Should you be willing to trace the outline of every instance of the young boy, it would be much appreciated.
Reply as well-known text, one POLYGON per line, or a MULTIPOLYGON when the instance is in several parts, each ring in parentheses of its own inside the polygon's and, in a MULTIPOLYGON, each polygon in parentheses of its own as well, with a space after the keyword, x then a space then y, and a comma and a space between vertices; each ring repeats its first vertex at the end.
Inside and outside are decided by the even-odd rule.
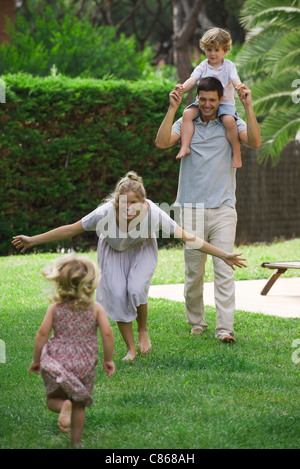
MULTIPOLYGON (((224 58, 231 48, 232 42, 230 34, 226 31, 220 28, 212 28, 207 31, 200 40, 200 47, 204 51, 207 58, 196 67, 192 73, 189 79, 185 81, 181 88, 183 92, 188 91, 202 78, 213 76, 221 82, 224 89, 224 94, 222 102, 219 107, 218 114, 226 130, 226 136, 232 148, 233 167, 237 168, 242 166, 240 145, 237 128, 235 120, 238 116, 235 108, 234 91, 241 83, 235 66, 231 61, 224 58)), ((183 114, 181 137, 181 148, 175 159, 179 159, 189 154, 190 150, 189 145, 194 131, 193 120, 199 115, 199 110, 198 99, 195 102, 186 108, 183 114)))

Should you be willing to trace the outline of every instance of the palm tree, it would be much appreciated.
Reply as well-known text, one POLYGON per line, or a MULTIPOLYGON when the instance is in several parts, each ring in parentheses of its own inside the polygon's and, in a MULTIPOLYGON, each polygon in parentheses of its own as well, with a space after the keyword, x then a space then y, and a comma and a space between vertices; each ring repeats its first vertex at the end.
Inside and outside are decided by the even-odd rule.
POLYGON ((270 157, 274 165, 279 161, 281 150, 291 139, 295 138, 300 126, 300 72, 299 68, 300 60, 300 0, 247 0, 242 8, 240 18, 241 23, 247 32, 245 42, 235 61, 242 79, 252 89, 253 102, 256 115, 260 124, 263 143, 259 152, 259 161, 265 161, 270 157))

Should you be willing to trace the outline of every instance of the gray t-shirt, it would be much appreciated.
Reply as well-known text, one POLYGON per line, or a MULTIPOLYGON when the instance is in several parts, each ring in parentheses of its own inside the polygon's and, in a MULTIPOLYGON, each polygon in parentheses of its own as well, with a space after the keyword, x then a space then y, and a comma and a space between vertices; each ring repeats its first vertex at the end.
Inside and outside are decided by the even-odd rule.
MULTIPOLYGON (((234 208, 236 200, 235 194, 236 186, 236 169, 232 165, 232 151, 231 146, 226 137, 226 133, 225 128, 219 118, 212 120, 207 123, 202 121, 200 117, 194 120, 195 130, 190 145, 191 153, 180 160, 180 168, 177 197, 174 205, 182 206, 190 203, 193 207, 197 204, 203 204, 204 208, 217 208, 224 204, 234 208)), ((182 118, 180 118, 173 124, 172 131, 180 135, 182 118)), ((236 121, 239 133, 247 128, 246 123, 239 117, 236 121)))

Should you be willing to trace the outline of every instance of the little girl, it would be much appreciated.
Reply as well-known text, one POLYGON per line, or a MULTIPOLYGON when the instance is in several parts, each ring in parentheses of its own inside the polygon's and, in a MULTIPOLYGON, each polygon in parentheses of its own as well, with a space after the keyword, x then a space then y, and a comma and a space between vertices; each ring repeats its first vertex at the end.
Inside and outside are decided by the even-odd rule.
MULTIPOLYGON (((203 36, 200 41, 200 47, 204 51, 207 58, 196 67, 192 73, 189 79, 185 81, 183 85, 179 85, 183 92, 191 90, 196 83, 202 78, 212 76, 218 79, 222 84, 224 91, 223 99, 218 110, 218 114, 226 130, 226 136, 232 148, 233 167, 237 168, 242 166, 240 145, 237 127, 235 121, 238 116, 235 108, 234 91, 241 83, 235 66, 231 61, 224 58, 231 48, 232 41, 229 33, 221 28, 210 28, 203 36)), ((175 159, 179 159, 190 153, 190 141, 193 135, 194 129, 193 120, 199 115, 199 105, 198 99, 184 110, 183 115, 181 139, 181 148, 175 159)))
POLYGON ((29 369, 29 375, 32 371, 37 374, 41 371, 46 390, 48 408, 54 412, 59 413, 58 426, 66 434, 71 426, 71 444, 76 447, 80 447, 85 421, 85 406, 90 407, 93 401, 92 396, 94 381, 95 369, 98 359, 98 343, 97 328, 99 327, 102 339, 104 356, 103 368, 107 376, 111 376, 116 369, 112 360, 114 343, 113 333, 103 308, 99 303, 95 303, 93 299, 95 290, 99 281, 99 271, 94 263, 89 259, 73 255, 66 255, 57 259, 52 266, 42 269, 43 275, 56 284, 56 291, 36 336, 34 348, 34 357, 29 369), (49 339, 52 328, 55 334, 49 339))

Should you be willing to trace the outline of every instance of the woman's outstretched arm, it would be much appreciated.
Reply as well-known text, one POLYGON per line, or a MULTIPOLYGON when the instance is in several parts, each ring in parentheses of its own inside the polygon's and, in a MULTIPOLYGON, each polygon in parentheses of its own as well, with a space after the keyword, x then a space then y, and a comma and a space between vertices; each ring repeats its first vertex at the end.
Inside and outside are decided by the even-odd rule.
POLYGON ((240 267, 248 267, 243 263, 246 259, 238 257, 243 253, 228 253, 216 247, 197 237, 186 232, 178 226, 177 226, 174 233, 174 237, 180 240, 187 246, 192 249, 198 250, 207 254, 217 257, 221 259, 234 270, 234 266, 240 267))
POLYGON ((28 249, 36 245, 48 243, 62 240, 71 238, 75 236, 84 232, 82 225, 82 221, 81 220, 73 224, 66 225, 59 227, 45 233, 33 236, 18 235, 13 237, 12 243, 22 254, 28 249))

